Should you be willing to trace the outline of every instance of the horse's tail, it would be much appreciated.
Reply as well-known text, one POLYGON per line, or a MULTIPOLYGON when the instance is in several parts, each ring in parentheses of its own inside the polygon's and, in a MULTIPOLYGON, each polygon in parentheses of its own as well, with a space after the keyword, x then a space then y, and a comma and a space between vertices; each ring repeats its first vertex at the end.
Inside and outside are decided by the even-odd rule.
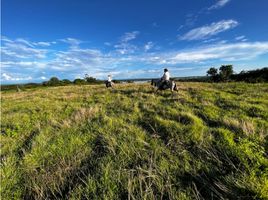
POLYGON ((156 79, 152 79, 151 81, 151 85, 155 87, 157 86, 157 80, 156 79))
POLYGON ((178 89, 177 85, 175 81, 173 81, 174 83, 174 91, 178 91, 178 89))

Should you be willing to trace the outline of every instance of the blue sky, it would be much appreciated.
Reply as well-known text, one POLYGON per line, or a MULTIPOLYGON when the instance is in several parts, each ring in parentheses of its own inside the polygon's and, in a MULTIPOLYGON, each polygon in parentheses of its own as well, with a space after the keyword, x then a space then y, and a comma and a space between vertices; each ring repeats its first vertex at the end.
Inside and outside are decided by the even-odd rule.
POLYGON ((157 77, 161 75, 164 68, 168 68, 173 76, 188 76, 205 75, 208 68, 213 66, 218 67, 223 64, 233 64, 236 72, 268 66, 268 0, 145 0, 22 0, 2 0, 1 30, 1 83, 10 83, 39 82, 47 80, 52 76, 56 76, 62 79, 67 78, 72 80, 76 78, 82 78, 86 73, 99 79, 105 79, 109 73, 115 79, 153 77, 157 77))

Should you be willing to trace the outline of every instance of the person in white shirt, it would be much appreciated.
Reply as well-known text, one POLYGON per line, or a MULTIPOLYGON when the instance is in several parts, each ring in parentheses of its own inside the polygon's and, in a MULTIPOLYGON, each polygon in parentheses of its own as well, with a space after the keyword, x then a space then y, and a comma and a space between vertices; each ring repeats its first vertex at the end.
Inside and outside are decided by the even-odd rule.
POLYGON ((108 75, 108 78, 106 82, 106 87, 109 88, 107 87, 112 87, 113 89, 113 84, 111 75, 108 75))
POLYGON ((111 75, 108 75, 108 81, 107 79, 108 82, 112 82, 112 80, 111 75))
POLYGON ((164 73, 162 77, 161 78, 161 86, 163 87, 167 87, 169 83, 170 79, 170 74, 167 68, 165 68, 164 71, 164 73))
POLYGON ((164 71, 164 73, 161 79, 161 80, 165 81, 169 81, 170 79, 170 74, 168 70, 168 69, 165 68, 164 71))

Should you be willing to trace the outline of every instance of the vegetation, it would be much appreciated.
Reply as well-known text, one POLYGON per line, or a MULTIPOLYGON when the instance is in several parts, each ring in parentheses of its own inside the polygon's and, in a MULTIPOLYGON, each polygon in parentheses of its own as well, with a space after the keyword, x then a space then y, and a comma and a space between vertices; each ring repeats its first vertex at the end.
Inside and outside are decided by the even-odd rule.
POLYGON ((73 81, 71 81, 67 79, 60 80, 60 79, 56 77, 52 77, 47 81, 45 81, 41 83, 35 83, 19 84, 1 85, 1 91, 14 90, 18 91, 25 90, 31 88, 39 88, 44 86, 47 87, 64 86, 73 84, 78 85, 100 84, 104 83, 104 81, 98 80, 95 78, 91 77, 86 74, 84 79, 82 79, 78 78, 73 81))
POLYGON ((268 67, 260 69, 259 69, 247 71, 242 71, 238 74, 231 76, 231 80, 232 79, 236 81, 243 81, 253 83, 264 82, 268 82, 268 67))
MULTIPOLYGON (((238 74, 234 74, 232 67, 232 65, 223 65, 220 69, 218 74, 218 68, 211 67, 207 72, 207 76, 180 77, 174 77, 171 79, 181 82, 220 82, 233 81, 231 82, 238 81, 242 81, 252 83, 268 82, 268 67, 265 68, 247 71, 242 71, 238 74)), ((54 86, 64 86, 73 84, 78 85, 104 84, 104 81, 91 77, 86 73, 84 79, 77 78, 73 81, 66 79, 60 80, 56 77, 52 77, 49 81, 46 81, 41 84, 37 83, 18 84, 6 85, 0 85, 1 91, 14 90, 18 91, 25 90, 31 88, 54 86)), ((117 80, 113 80, 114 84, 126 82, 127 83, 132 83, 136 81, 149 81, 152 79, 145 78, 141 79, 135 79, 117 80)))
POLYGON ((211 80, 215 82, 223 81, 224 82, 228 81, 233 74, 234 73, 233 70, 233 66, 231 65, 223 65, 219 68, 219 72, 218 74, 218 69, 213 67, 211 68, 207 71, 207 75, 211 76, 211 80))
POLYGON ((231 65, 222 65, 219 69, 220 72, 219 75, 222 81, 226 81, 229 80, 229 79, 234 72, 233 70, 233 66, 231 65))
POLYGON ((205 83, 178 83, 179 92, 171 97, 170 91, 154 94, 149 84, 133 84, 117 85, 116 90, 107 90, 104 85, 93 85, 50 87, 31 89, 17 93, 12 91, 1 92, 2 111, 1 126, 1 199, 141 199, 268 199, 268 84, 226 83, 219 84, 205 83))
POLYGON ((207 71, 207 74, 213 77, 215 77, 218 73, 218 69, 213 67, 211 68, 207 71))
MULTIPOLYGON (((257 70, 242 71, 238 74, 234 74, 233 68, 232 65, 222 65, 219 69, 219 73, 217 68, 212 67, 207 71, 207 75, 210 76, 210 81, 217 82, 236 81, 241 81, 253 83, 264 82, 268 82, 268 68, 256 69, 257 70)), ((207 79, 201 79, 200 77, 199 81, 207 82, 209 80, 207 79)))

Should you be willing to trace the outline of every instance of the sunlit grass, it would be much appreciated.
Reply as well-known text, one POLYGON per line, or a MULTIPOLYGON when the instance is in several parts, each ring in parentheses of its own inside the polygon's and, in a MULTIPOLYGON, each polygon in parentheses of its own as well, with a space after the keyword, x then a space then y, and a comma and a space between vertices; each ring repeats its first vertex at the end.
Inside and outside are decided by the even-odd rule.
POLYGON ((179 92, 172 95, 169 90, 155 94, 149 84, 118 84, 115 90, 109 90, 102 86, 68 86, 30 90, 19 92, 1 92, 1 195, 3 199, 192 199, 268 199, 268 84, 227 83, 223 84, 197 83, 178 83, 179 92))

